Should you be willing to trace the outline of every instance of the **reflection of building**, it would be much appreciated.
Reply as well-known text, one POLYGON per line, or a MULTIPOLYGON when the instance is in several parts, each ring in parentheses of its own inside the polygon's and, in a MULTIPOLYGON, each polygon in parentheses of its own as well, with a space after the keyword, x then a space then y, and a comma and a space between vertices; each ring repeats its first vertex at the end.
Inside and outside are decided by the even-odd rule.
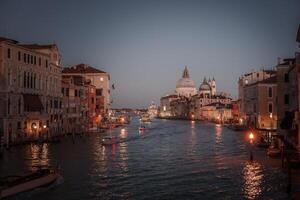
POLYGON ((110 91, 109 87, 110 75, 107 73, 103 71, 94 68, 88 65, 84 64, 79 64, 74 66, 65 68, 63 70, 63 74, 68 75, 79 75, 84 77, 87 81, 91 80, 91 85, 94 85, 96 89, 96 115, 102 115, 106 114, 110 106, 110 91))
POLYGON ((4 38, 0 38, 0 108, 0 132, 4 132, 5 143, 18 142, 29 139, 45 138, 51 135, 58 134, 60 130, 62 117, 61 112, 61 78, 60 55, 57 46, 54 44, 47 45, 27 44, 20 44, 16 41, 4 38))

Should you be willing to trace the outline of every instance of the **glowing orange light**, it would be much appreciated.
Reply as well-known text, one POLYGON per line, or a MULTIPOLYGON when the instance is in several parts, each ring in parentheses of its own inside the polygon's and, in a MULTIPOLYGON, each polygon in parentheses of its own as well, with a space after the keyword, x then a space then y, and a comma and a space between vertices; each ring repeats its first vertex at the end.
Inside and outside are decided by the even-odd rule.
POLYGON ((254 138, 254 134, 251 132, 250 131, 249 138, 251 140, 255 139, 254 138))

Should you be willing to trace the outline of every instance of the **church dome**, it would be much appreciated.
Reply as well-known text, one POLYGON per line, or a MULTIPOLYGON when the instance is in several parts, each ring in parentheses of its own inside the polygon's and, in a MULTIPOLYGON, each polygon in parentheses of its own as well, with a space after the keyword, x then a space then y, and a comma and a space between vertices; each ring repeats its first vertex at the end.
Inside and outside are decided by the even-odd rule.
POLYGON ((182 78, 177 82, 176 87, 177 88, 195 88, 195 86, 194 81, 188 78, 182 78))
POLYGON ((195 84, 193 80, 190 79, 188 69, 187 71, 187 67, 185 67, 182 78, 179 80, 178 81, 176 85, 176 88, 195 88, 195 84))
POLYGON ((211 90, 211 86, 209 84, 206 80, 205 77, 202 83, 199 88, 199 91, 210 91, 211 90))

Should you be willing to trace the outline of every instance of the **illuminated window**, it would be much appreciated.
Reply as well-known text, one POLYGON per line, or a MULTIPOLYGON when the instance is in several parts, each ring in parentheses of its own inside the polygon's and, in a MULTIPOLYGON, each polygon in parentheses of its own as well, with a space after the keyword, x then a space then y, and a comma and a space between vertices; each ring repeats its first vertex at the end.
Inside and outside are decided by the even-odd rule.
POLYGON ((100 81, 103 81, 104 80, 102 76, 100 79, 100 81))

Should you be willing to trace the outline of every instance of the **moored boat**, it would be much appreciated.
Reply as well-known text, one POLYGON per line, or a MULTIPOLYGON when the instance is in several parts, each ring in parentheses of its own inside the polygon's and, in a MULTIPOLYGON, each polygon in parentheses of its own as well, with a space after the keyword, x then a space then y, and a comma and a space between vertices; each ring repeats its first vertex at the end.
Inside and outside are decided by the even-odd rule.
POLYGON ((271 148, 270 146, 267 150, 267 155, 271 157, 279 157, 281 154, 281 150, 279 148, 271 146, 271 148))
POLYGON ((1 178, 0 185, 0 199, 11 196, 16 195, 20 193, 32 190, 36 188, 37 188, 49 185, 57 180, 60 176, 59 172, 57 169, 45 168, 43 169, 41 168, 27 175, 23 176, 10 176, 1 178))

